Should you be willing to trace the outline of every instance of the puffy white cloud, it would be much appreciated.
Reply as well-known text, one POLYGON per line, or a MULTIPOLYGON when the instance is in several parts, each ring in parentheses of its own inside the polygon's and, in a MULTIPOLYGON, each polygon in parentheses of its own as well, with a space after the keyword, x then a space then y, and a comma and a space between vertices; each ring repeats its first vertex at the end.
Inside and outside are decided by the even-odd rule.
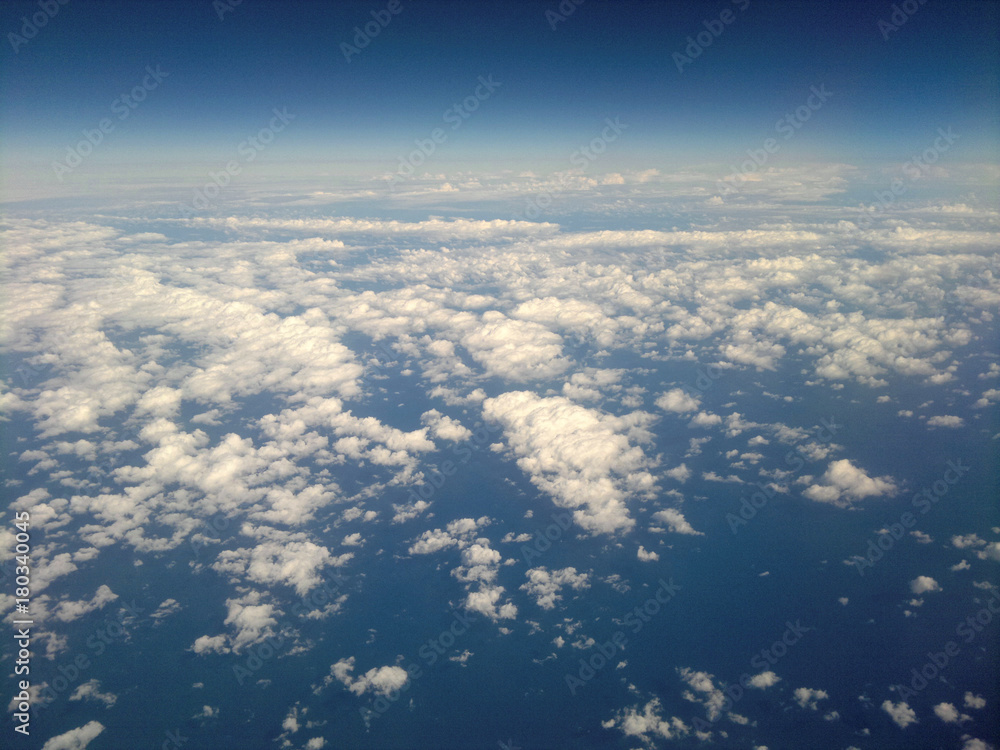
POLYGON ((919 576, 910 582, 910 589, 913 594, 918 595, 927 592, 941 591, 940 585, 933 578, 926 576, 919 576))
POLYGON ((953 704, 945 702, 933 706, 934 714, 945 723, 959 723, 963 721, 971 720, 971 717, 965 714, 961 714, 953 704))
POLYGON ((639 561, 646 562, 654 562, 659 560, 659 555, 653 551, 648 551, 641 544, 637 551, 637 557, 639 561))
POLYGON ((465 335, 460 341, 476 361, 486 368, 489 374, 515 381, 528 381, 552 378, 565 371, 571 364, 562 357, 562 340, 559 335, 536 323, 510 319, 498 311, 488 311, 482 315, 482 324, 465 335))
POLYGON ((904 728, 913 723, 918 723, 915 712, 904 700, 894 704, 891 700, 885 700, 880 706, 900 728, 904 728))
POLYGON ((41 750, 83 750, 98 736, 105 730, 104 725, 97 721, 91 721, 83 726, 53 737, 44 743, 41 750))
POLYGON ((529 580, 519 588, 535 598, 536 603, 543 609, 553 609, 562 598, 560 590, 567 585, 576 591, 584 590, 590 587, 590 573, 577 573, 576 568, 570 567, 551 571, 544 567, 536 567, 528 570, 525 575, 529 580))
POLYGON ((967 691, 964 696, 964 707, 974 709, 980 710, 986 706, 986 700, 982 696, 978 696, 969 691, 967 691))
POLYGON ((847 458, 831 462, 819 482, 811 485, 803 492, 804 496, 815 501, 833 504, 839 507, 846 507, 854 500, 874 496, 893 495, 897 488, 891 477, 872 478, 862 469, 852 464, 847 458))
POLYGON ((56 618, 64 622, 71 622, 93 611, 103 608, 106 604, 120 598, 106 585, 101 585, 90 601, 83 600, 79 601, 63 601, 58 604, 54 611, 56 618))
POLYGON ((387 696, 396 691, 400 690, 409 680, 409 675, 404 668, 396 666, 386 666, 370 669, 363 675, 356 678, 351 678, 355 667, 355 657, 350 657, 342 660, 331 666, 331 674, 326 679, 326 684, 330 683, 334 678, 339 681, 353 693, 360 696, 368 692, 372 692, 378 695, 387 696))
POLYGON ((684 413, 697 410, 700 405, 700 399, 696 396, 691 395, 681 388, 675 388, 666 392, 655 400, 655 405, 665 411, 684 413))
POLYGON ((625 501, 633 495, 647 495, 655 486, 655 480, 647 470, 652 464, 638 445, 632 445, 631 440, 647 441, 649 437, 646 427, 652 418, 643 412, 617 417, 580 406, 563 397, 543 398, 527 391, 516 391, 486 400, 483 405, 485 418, 500 423, 511 450, 517 457, 518 466, 528 474, 534 484, 551 495, 558 506, 574 509, 573 520, 592 534, 611 533, 631 529, 634 525, 625 501))
POLYGON ((453 442, 459 442, 470 439, 474 433, 457 421, 432 408, 421 416, 422 423, 426 424, 435 437, 453 442))
POLYGON ((675 479, 683 484, 690 477, 692 473, 685 463, 681 463, 680 465, 664 472, 665 476, 675 479))
POLYGON ((334 557, 327 548, 308 541, 281 539, 260 541, 253 547, 222 551, 211 567, 218 572, 230 573, 262 584, 282 584, 293 586, 299 595, 303 595, 322 581, 320 573, 324 568, 345 563, 350 554, 334 557))
POLYGON ((950 415, 939 415, 928 418, 927 422, 928 426, 936 427, 957 428, 964 426, 964 421, 961 417, 950 415))
POLYGON ((94 701, 102 703, 109 708, 113 706, 117 700, 117 696, 109 692, 100 692, 100 682, 95 679, 91 679, 76 688, 69 697, 69 701, 79 701, 83 700, 94 701))
POLYGON ((636 737, 648 745, 655 744, 658 739, 670 740, 683 738, 690 734, 691 729, 683 720, 675 716, 668 719, 662 718, 662 707, 658 698, 654 697, 642 706, 629 707, 618 712, 612 719, 602 722, 602 726, 607 729, 616 727, 622 731, 626 737, 636 737))
POLYGON ((750 685, 759 689, 765 689, 772 686, 781 680, 773 671, 766 671, 750 677, 750 685))
POLYGON ((652 517, 656 521, 666 524, 671 531, 677 533, 691 535, 702 535, 704 534, 694 529, 679 510, 669 508, 655 512, 652 517))
POLYGON ((794 700, 798 703, 800 707, 818 711, 817 701, 829 698, 828 692, 821 690, 802 687, 795 689, 793 694, 794 700))

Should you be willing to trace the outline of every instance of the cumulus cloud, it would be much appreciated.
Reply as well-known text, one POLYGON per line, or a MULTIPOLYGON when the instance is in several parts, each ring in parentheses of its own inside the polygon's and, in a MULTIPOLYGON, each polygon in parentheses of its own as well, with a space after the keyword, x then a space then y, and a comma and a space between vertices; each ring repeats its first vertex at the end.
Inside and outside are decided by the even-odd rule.
POLYGON ((868 497, 894 494, 897 488, 891 477, 872 478, 862 469, 853 464, 847 458, 832 462, 818 482, 809 486, 803 493, 805 497, 820 502, 828 503, 841 507, 847 507, 852 501, 868 497))
POLYGON ((955 428, 959 428, 964 425, 964 421, 961 417, 950 415, 941 415, 930 417, 927 421, 928 426, 936 427, 955 428))
POLYGON ((409 676, 406 670, 398 666, 386 666, 370 669, 363 675, 356 678, 351 677, 355 667, 355 656, 340 660, 332 666, 330 675, 325 678, 325 684, 329 684, 335 679, 339 681, 349 690, 356 695, 361 696, 367 692, 371 692, 384 697, 402 688, 409 681, 409 676))
POLYGON ((104 725, 97 721, 91 721, 83 726, 51 738, 42 745, 42 750, 83 750, 98 736, 105 730, 104 725))
POLYGON ((772 686, 781 680, 773 671, 766 671, 750 677, 750 685, 756 688, 765 689, 772 686))
POLYGON ((71 601, 60 602, 55 609, 55 615, 60 621, 71 622, 93 611, 103 608, 106 604, 120 598, 106 585, 101 585, 91 600, 71 601))
POLYGON ((69 701, 79 701, 83 700, 94 701, 102 703, 108 708, 112 707, 117 701, 117 696, 109 692, 100 692, 100 682, 95 679, 91 679, 77 687, 69 697, 69 701))
POLYGON ((562 598, 560 591, 563 587, 568 586, 576 591, 584 590, 590 587, 590 575, 586 573, 578 573, 574 567, 569 567, 558 570, 549 570, 544 567, 529 569, 525 574, 528 579, 520 588, 535 598, 537 605, 544 609, 553 609, 562 598))
POLYGON ((813 689, 803 687, 795 689, 793 696, 800 707, 818 711, 817 701, 830 698, 828 693, 823 690, 813 689))
POLYGON ((646 428, 653 417, 639 411, 624 417, 617 417, 578 405, 563 397, 543 398, 527 391, 516 391, 486 400, 483 405, 485 418, 503 425, 504 434, 520 468, 528 474, 534 484, 552 496, 558 506, 573 509, 574 522, 593 534, 608 534, 631 529, 635 524, 627 509, 627 500, 634 496, 647 496, 655 486, 655 480, 647 470, 653 463, 633 441, 646 441, 651 437, 646 428))
POLYGON ((694 529, 679 510, 669 508, 655 512, 652 517, 655 521, 666 524, 670 531, 677 533, 689 535, 702 535, 704 534, 694 529))
POLYGON ((673 740, 688 736, 692 729, 681 719, 675 716, 665 720, 662 715, 662 707, 658 698, 654 697, 644 705, 626 708, 619 712, 612 718, 601 723, 604 728, 609 729, 617 727, 627 737, 634 737, 649 745, 653 745, 659 740, 673 740))
POLYGON ((934 714, 945 723, 959 723, 963 721, 971 720, 971 717, 965 714, 961 714, 953 704, 945 702, 933 706, 934 714))
POLYGON ((691 395, 681 388, 675 388, 666 392, 656 399, 655 404, 657 407, 665 411, 683 413, 698 410, 700 403, 700 398, 691 395))
POLYGON ((906 702, 902 701, 896 703, 886 700, 882 703, 881 707, 900 728, 906 728, 909 724, 918 723, 914 710, 910 708, 906 702))
POLYGON ((644 546, 640 545, 637 552, 637 557, 640 562, 654 562, 659 560, 659 555, 653 551, 647 551, 644 546))
POLYGON ((217 561, 211 565, 216 571, 235 574, 255 582, 267 584, 284 584, 294 587, 298 595, 303 595, 321 582, 321 571, 327 567, 342 564, 350 559, 350 552, 335 558, 327 548, 308 541, 286 540, 262 540, 252 548, 240 548, 220 552, 217 561))
POLYGON ((918 595, 927 592, 941 591, 940 585, 933 578, 926 576, 919 576, 910 582, 910 589, 913 594, 918 595))

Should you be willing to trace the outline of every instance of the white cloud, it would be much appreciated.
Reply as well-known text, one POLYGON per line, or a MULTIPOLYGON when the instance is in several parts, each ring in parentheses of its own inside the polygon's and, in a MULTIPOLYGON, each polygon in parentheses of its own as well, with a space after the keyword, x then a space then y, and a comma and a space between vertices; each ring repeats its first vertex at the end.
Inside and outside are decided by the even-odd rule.
POLYGON ((817 701, 830 698, 828 693, 823 690, 813 689, 803 687, 795 689, 793 696, 800 707, 818 711, 817 701))
POLYGON ((945 723, 959 723, 963 721, 971 720, 970 716, 960 713, 952 703, 943 702, 933 707, 935 715, 945 723))
POLYGON ((659 560, 659 555, 653 551, 647 551, 641 544, 637 551, 637 557, 639 561, 646 562, 654 562, 659 560))
POLYGON ((672 532, 689 535, 703 535, 703 533, 695 530, 685 518, 679 510, 668 508, 655 512, 652 517, 655 521, 666 524, 672 532))
POLYGON ((662 707, 658 698, 654 697, 642 706, 630 707, 618 712, 616 716, 602 723, 603 728, 610 729, 616 727, 622 731, 626 737, 638 738, 649 746, 654 745, 658 739, 670 740, 683 738, 690 734, 691 729, 683 720, 675 716, 667 720, 662 717, 662 707))
POLYGON ((756 688, 765 689, 772 686, 781 680, 773 671, 766 671, 750 677, 750 685, 756 688))
POLYGON ((551 571, 544 567, 538 567, 528 570, 525 574, 528 579, 520 588, 535 598, 537 605, 544 609, 553 609, 562 598, 560 591, 563 587, 568 586, 576 591, 584 590, 590 587, 590 575, 586 573, 578 573, 574 566, 551 571))
POLYGON ((683 483, 690 477, 692 473, 685 463, 681 463, 680 465, 664 472, 665 476, 669 477, 683 483))
POLYGON ((406 670, 397 666, 386 666, 370 669, 363 675, 352 679, 352 673, 355 667, 355 657, 350 657, 342 660, 331 666, 331 673, 325 680, 325 684, 330 684, 334 678, 339 681, 353 693, 360 696, 369 691, 382 696, 388 696, 392 693, 401 689, 409 681, 409 676, 406 670))
POLYGON ((964 696, 964 707, 974 709, 980 710, 986 706, 986 701, 982 696, 978 696, 969 691, 967 691, 964 696))
POLYGON ((69 697, 69 701, 77 701, 84 700, 101 702, 108 708, 112 707, 117 701, 117 696, 109 692, 100 692, 100 682, 95 679, 91 679, 86 682, 78 686, 69 697))
POLYGON ((941 591, 941 587, 933 578, 926 576, 919 576, 910 582, 910 589, 913 594, 918 595, 927 592, 941 591))
POLYGON ((91 721, 83 726, 54 737, 44 743, 41 750, 83 750, 99 735, 104 731, 105 727, 99 721, 91 721))
POLYGON ((71 622, 93 611, 103 608, 106 604, 120 598, 106 585, 101 585, 97 590, 93 598, 89 601, 64 601, 59 603, 55 609, 55 615, 61 622, 71 622))
POLYGON ((833 504, 839 507, 847 507, 853 500, 894 494, 897 488, 891 477, 872 478, 864 470, 854 465, 847 458, 831 462, 826 471, 817 483, 811 485, 803 492, 804 496, 815 501, 833 504))
POLYGON ((928 426, 936 427, 955 428, 959 428, 964 425, 964 421, 961 417, 949 415, 931 416, 927 421, 928 426))
POLYGON ((655 486, 655 480, 647 470, 652 464, 640 447, 631 444, 633 440, 646 441, 651 437, 646 429, 652 416, 638 411, 625 417, 617 417, 580 406, 563 397, 542 398, 530 392, 516 391, 486 400, 483 405, 485 418, 500 423, 511 450, 517 457, 518 466, 528 474, 534 484, 551 495, 558 506, 574 509, 573 520, 592 534, 611 533, 631 529, 634 525, 625 501, 634 495, 647 496, 655 486))
POLYGON ((913 723, 918 723, 914 710, 910 708, 906 702, 902 701, 894 703, 886 699, 880 706, 900 728, 904 728, 913 723))
POLYGON ((666 392, 655 400, 655 405, 665 411, 683 413, 698 410, 700 403, 700 398, 689 394, 681 388, 675 388, 666 392))

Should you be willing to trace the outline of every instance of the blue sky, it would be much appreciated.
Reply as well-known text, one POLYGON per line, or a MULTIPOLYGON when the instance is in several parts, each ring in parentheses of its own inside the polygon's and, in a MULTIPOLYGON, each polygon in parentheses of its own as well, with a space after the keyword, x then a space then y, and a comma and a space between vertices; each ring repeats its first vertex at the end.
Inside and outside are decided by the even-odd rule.
POLYGON ((146 66, 161 66, 168 76, 101 146, 93 163, 150 161, 211 162, 227 158, 241 141, 267 124, 273 107, 286 107, 296 121, 263 158, 324 163, 361 162, 368 171, 387 168, 441 123, 447 110, 475 91, 478 76, 492 76, 502 86, 450 135, 444 160, 470 169, 506 167, 563 168, 573 150, 599 133, 606 117, 618 117, 630 130, 614 150, 614 159, 631 168, 732 161, 774 134, 776 122, 806 102, 811 86, 826 86, 832 97, 788 143, 781 158, 824 161, 903 160, 931 145, 937 127, 952 127, 962 138, 961 160, 995 161, 998 120, 997 7, 995 3, 927 2, 885 40, 878 21, 892 18, 892 3, 768 3, 761 0, 699 3, 583 3, 553 30, 546 16, 558 3, 507 2, 401 3, 401 11, 349 64, 340 49, 385 3, 276 3, 246 0, 220 19, 211 2, 125 3, 71 1, 15 53, 10 33, 20 34, 23 16, 39 12, 37 3, 5 2, 0 19, 4 40, 2 133, 6 160, 49 163, 111 112, 114 99, 142 81, 146 66), (733 12, 732 23, 681 73, 672 57, 725 11, 733 12))

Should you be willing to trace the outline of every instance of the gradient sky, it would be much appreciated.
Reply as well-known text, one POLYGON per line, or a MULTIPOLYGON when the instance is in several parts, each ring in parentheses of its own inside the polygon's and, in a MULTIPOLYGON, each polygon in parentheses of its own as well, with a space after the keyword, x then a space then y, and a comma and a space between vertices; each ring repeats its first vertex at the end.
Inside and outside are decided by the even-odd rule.
POLYGON ((782 158, 857 162, 870 159, 904 160, 932 144, 938 127, 952 127, 961 137, 960 160, 996 161, 1000 85, 997 4, 929 0, 887 41, 877 25, 893 16, 892 2, 817 3, 748 1, 730 2, 585 2, 553 30, 545 15, 557 2, 402 2, 402 12, 349 64, 339 47, 386 2, 285 3, 245 0, 220 19, 210 0, 159 2, 94 2, 71 0, 15 55, 8 34, 20 32, 22 17, 39 11, 37 3, 5 2, 0 10, 3 47, 1 132, 7 164, 50 163, 111 112, 112 102, 142 79, 146 65, 159 66, 170 75, 104 142, 90 162, 214 162, 231 157, 239 143, 268 122, 273 107, 284 107, 297 118, 263 158, 306 161, 310 164, 360 162, 370 171, 394 170, 400 156, 442 123, 444 111, 474 91, 478 75, 492 75, 502 87, 450 136, 441 159, 475 168, 568 166, 568 155, 601 131, 606 117, 619 117, 630 129, 614 152, 620 165, 636 168, 703 162, 730 163, 774 134, 776 121, 805 102, 812 86, 825 85, 833 96, 788 143, 782 158), (681 74, 671 58, 725 9, 732 9, 736 20, 681 74))

